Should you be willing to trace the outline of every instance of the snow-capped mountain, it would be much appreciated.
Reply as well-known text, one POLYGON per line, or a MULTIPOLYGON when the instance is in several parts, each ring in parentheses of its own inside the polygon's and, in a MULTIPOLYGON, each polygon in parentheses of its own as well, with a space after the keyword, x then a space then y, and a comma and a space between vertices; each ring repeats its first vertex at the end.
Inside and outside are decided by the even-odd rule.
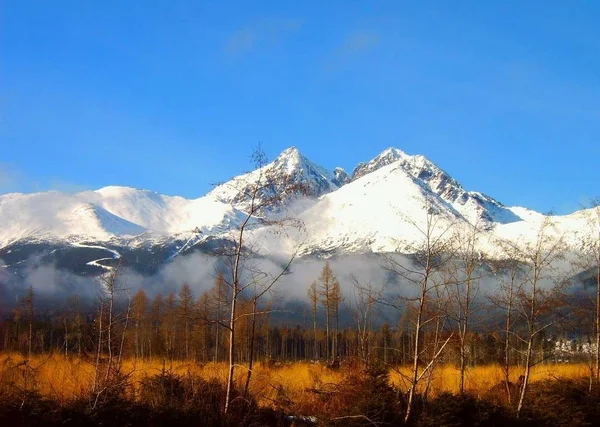
POLYGON ((299 216, 306 225, 306 239, 303 250, 309 253, 316 252, 332 253, 341 252, 390 252, 407 249, 424 238, 418 229, 425 230, 426 209, 434 209, 439 219, 439 230, 447 228, 454 223, 465 220, 457 211, 440 196, 431 192, 427 186, 407 172, 403 163, 397 161, 378 168, 369 173, 354 178, 352 182, 337 191, 324 196, 314 205, 299 216))
POLYGON ((396 148, 390 147, 368 162, 366 163, 362 162, 357 165, 352 174, 352 180, 355 180, 361 177, 377 170, 385 166, 408 157, 404 152, 396 148))
POLYGON ((98 240, 107 240, 116 235, 133 236, 144 232, 145 228, 113 213, 85 198, 56 192, 30 194, 11 194, 0 196, 0 247, 16 241, 33 238, 40 240, 57 238, 67 240, 75 236, 86 236, 98 240))
MULTIPOLYGON (((73 194, 54 192, 27 194, 8 194, 0 196, 0 264, 21 264, 35 251, 58 252, 69 247, 62 264, 66 264, 83 257, 73 256, 72 250, 86 250, 90 257, 83 259, 85 266, 102 268, 102 261, 131 251, 136 263, 158 265, 183 253, 207 247, 214 248, 226 242, 245 219, 253 190, 259 181, 256 201, 261 202, 272 198, 285 205, 301 197, 311 199, 310 203, 299 203, 294 212, 304 224, 301 232, 278 233, 279 244, 261 244, 268 251, 285 251, 302 241, 301 255, 319 255, 359 253, 409 252, 422 238, 427 208, 435 212, 439 231, 454 226, 470 227, 476 225, 483 229, 480 250, 492 254, 499 254, 499 241, 509 241, 516 244, 532 242, 546 216, 524 208, 506 206, 484 194, 467 190, 446 172, 421 155, 409 155, 396 148, 389 148, 370 161, 357 165, 351 177, 341 168, 330 171, 310 161, 292 146, 283 152, 272 162, 252 172, 238 176, 214 189, 207 195, 193 200, 159 194, 151 191, 115 186, 73 194)), ((557 238, 563 235, 572 247, 578 247, 597 237, 597 229, 589 226, 590 212, 581 211, 570 215, 552 217, 551 235, 557 238)), ((250 238, 266 240, 270 229, 257 219, 250 238)), ((277 205, 258 214, 273 215, 277 205)))
POLYGON ((248 210, 254 191, 258 184, 259 188, 255 196, 255 203, 261 204, 273 200, 285 204, 300 196, 313 197, 318 197, 336 190, 345 183, 345 172, 341 168, 334 173, 312 162, 300 153, 296 147, 290 147, 284 151, 272 162, 254 171, 236 177, 212 190, 209 195, 225 203, 231 204, 242 210, 248 210))
POLYGON ((465 190, 462 185, 447 173, 422 155, 409 155, 396 148, 388 148, 369 162, 359 164, 353 173, 352 179, 356 180, 389 164, 397 164, 413 177, 425 185, 433 192, 441 197, 469 221, 473 224, 477 223, 481 226, 489 226, 493 223, 506 223, 521 220, 518 216, 496 200, 484 194, 465 190))
POLYGON ((112 239, 129 239, 142 234, 150 236, 151 234, 168 235, 183 233, 201 232, 207 234, 216 234, 225 232, 235 226, 245 217, 244 213, 229 205, 208 196, 193 200, 189 200, 181 197, 172 197, 145 190, 112 186, 93 191, 88 191, 75 194, 67 194, 53 191, 44 193, 22 194, 15 193, 0 196, 0 248, 21 240, 108 241, 112 239))
POLYGON ((423 243, 427 217, 426 211, 431 210, 435 213, 435 228, 432 233, 452 233, 461 230, 467 232, 475 226, 479 229, 478 250, 493 257, 503 257, 502 242, 509 242, 517 246, 533 245, 545 220, 550 224, 545 232, 550 239, 561 239, 572 249, 577 249, 598 238, 596 211, 585 210, 566 215, 549 217, 523 207, 506 207, 490 197, 480 193, 467 191, 445 172, 422 156, 410 156, 396 149, 388 149, 374 160, 359 167, 368 172, 355 174, 352 181, 339 190, 323 196, 300 216, 306 227, 301 252, 307 254, 372 253, 386 253, 398 251, 408 253, 423 243), (390 161, 390 156, 397 156, 397 161, 390 161))

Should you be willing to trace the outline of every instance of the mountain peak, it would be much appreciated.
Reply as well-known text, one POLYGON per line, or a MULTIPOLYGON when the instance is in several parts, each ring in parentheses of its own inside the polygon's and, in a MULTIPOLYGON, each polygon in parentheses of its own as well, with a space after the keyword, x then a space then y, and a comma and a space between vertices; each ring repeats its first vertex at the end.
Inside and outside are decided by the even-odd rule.
POLYGON ((334 170, 335 181, 338 186, 340 187, 350 182, 351 180, 350 176, 347 173, 344 169, 340 167, 336 167, 334 170))
POLYGON ((292 146, 282 151, 277 158, 290 157, 300 157, 301 155, 299 151, 296 146, 292 146))
POLYGON ((406 159, 411 157, 398 148, 390 147, 383 151, 369 162, 365 163, 359 163, 358 165, 354 170, 352 176, 352 180, 357 179, 367 174, 375 171, 381 168, 401 159, 406 159))
POLYGON ((376 171, 388 165, 397 163, 399 167, 415 180, 421 183, 448 203, 469 221, 474 224, 481 220, 486 224, 497 223, 504 223, 517 221, 518 217, 501 204, 489 196, 465 190, 459 182, 424 156, 419 154, 415 155, 410 155, 397 148, 389 147, 367 163, 360 163, 355 169, 352 175, 352 182, 366 175, 376 171))
POLYGON ((304 157, 296 147, 292 146, 282 151, 270 165, 266 165, 265 167, 269 167, 271 165, 275 168, 283 168, 288 175, 292 173, 295 169, 302 168, 302 165, 306 163, 310 163, 310 161, 304 157))
POLYGON ((283 151, 271 162, 252 172, 238 176, 212 190, 209 194, 221 201, 232 205, 242 210, 248 209, 249 196, 252 192, 251 189, 259 179, 263 183, 258 195, 259 199, 276 197, 284 199, 284 204, 300 196, 317 197, 336 190, 340 187, 335 175, 330 171, 314 163, 300 153, 296 147, 292 146, 283 151))
POLYGON ((406 153, 399 149, 394 147, 388 147, 379 154, 376 158, 382 158, 386 157, 401 158, 407 155, 406 153))

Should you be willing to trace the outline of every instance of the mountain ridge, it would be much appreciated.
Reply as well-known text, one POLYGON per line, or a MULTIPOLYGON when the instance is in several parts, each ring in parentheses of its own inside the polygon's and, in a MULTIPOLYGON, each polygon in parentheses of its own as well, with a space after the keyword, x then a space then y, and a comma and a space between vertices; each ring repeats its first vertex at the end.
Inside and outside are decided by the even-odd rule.
MULTIPOLYGON (((96 190, 70 194, 56 192, 0 194, 0 249, 22 242, 49 241, 67 244, 79 242, 102 242, 119 247, 172 246, 171 252, 179 253, 210 241, 224 241, 245 219, 253 185, 260 180, 259 200, 277 196, 283 210, 291 208, 305 224, 307 234, 302 255, 346 253, 406 251, 415 244, 418 236, 413 226, 423 219, 429 203, 450 222, 481 228, 485 233, 483 249, 491 253, 498 252, 495 241, 502 239, 518 242, 529 242, 545 216, 527 208, 509 207, 480 192, 466 190, 456 179, 422 155, 411 155, 391 146, 369 161, 358 164, 350 176, 341 168, 330 171, 308 159, 295 147, 289 147, 271 162, 253 171, 235 177, 201 197, 194 199, 163 195, 153 191, 121 186, 108 186, 96 190)), ((577 233, 584 226, 578 212, 569 215, 552 217, 560 230, 577 233)), ((269 210, 258 215, 272 215, 269 210)))

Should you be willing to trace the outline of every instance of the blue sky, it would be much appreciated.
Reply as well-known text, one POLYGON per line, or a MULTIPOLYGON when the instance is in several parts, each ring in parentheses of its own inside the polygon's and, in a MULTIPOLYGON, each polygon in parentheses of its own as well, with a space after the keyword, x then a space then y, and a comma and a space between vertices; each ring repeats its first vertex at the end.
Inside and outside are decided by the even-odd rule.
POLYGON ((249 153, 259 140, 271 158, 293 144, 310 159, 329 168, 341 166, 350 172, 359 161, 367 161, 389 146, 428 157, 470 189, 484 192, 509 205, 522 205, 542 211, 570 212, 599 192, 600 110, 600 2, 524 1, 271 1, 23 1, 3 3, 0 28, 0 192, 56 189, 68 191, 114 185, 126 185, 190 197, 202 196, 216 183, 250 168, 249 153))

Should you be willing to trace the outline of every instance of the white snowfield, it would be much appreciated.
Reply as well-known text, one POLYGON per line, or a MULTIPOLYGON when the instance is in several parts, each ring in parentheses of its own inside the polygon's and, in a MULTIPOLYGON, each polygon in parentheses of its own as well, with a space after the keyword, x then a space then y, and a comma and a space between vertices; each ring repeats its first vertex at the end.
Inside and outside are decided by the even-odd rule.
MULTIPOLYGON (((115 186, 73 194, 50 192, 27 194, 12 193, 0 196, 0 248, 19 241, 63 241, 67 243, 125 241, 138 245, 174 237, 187 240, 191 246, 209 236, 218 236, 236 230, 245 218, 252 189, 259 177, 265 185, 258 194, 259 201, 283 190, 277 183, 284 181, 286 187, 296 183, 302 190, 285 194, 286 204, 293 207, 304 224, 304 230, 276 235, 282 242, 260 246, 274 250, 295 247, 297 242, 302 241, 301 254, 318 253, 408 252, 423 241, 427 209, 434 210, 437 232, 446 232, 475 225, 484 230, 479 239, 480 251, 497 255, 501 253, 500 241, 508 241, 518 245, 534 243, 546 216, 522 207, 507 207, 490 197, 480 193, 466 190, 452 177, 423 156, 407 154, 396 148, 389 148, 369 162, 358 165, 351 177, 338 167, 333 173, 313 163, 293 147, 286 150, 272 162, 258 170, 239 176, 217 187, 207 195, 193 200, 162 195, 151 191, 115 186)), ((593 210, 582 210, 569 215, 549 217, 552 224, 547 231, 552 238, 562 238, 575 250, 598 238, 598 217, 593 210)), ((254 238, 266 239, 269 229, 251 233, 254 238)))
MULTIPOLYGON (((0 248, 24 239, 38 241, 48 240, 81 241, 95 241, 104 242, 114 239, 130 239, 134 237, 146 235, 149 240, 182 233, 219 234, 237 226, 246 214, 231 206, 208 196, 193 200, 177 197, 164 196, 150 191, 123 187, 107 187, 99 190, 70 194, 51 192, 28 194, 8 194, 0 197, 0 248)), ((145 239, 138 239, 139 244, 145 239)))

